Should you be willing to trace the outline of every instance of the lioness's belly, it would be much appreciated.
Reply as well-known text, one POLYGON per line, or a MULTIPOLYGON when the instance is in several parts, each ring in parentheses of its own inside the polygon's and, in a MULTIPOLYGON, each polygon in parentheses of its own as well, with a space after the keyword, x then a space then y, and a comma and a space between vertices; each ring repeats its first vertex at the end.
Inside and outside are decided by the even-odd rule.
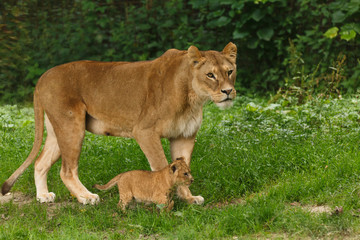
POLYGON ((102 135, 111 136, 115 136, 133 138, 132 133, 132 129, 121 126, 117 126, 113 124, 107 123, 103 121, 94 118, 87 114, 86 119, 86 130, 87 130, 95 134, 102 135))
MULTIPOLYGON (((195 112, 195 113, 178 117, 177 119, 171 119, 155 122, 158 124, 157 127, 154 123, 154 132, 156 128, 156 130, 160 135, 161 138, 175 138, 179 136, 186 137, 190 137, 197 132, 200 127, 202 120, 202 116, 201 112, 195 112)), ((121 124, 113 122, 95 118, 88 114, 86 116, 86 130, 99 135, 114 136, 132 138, 134 137, 132 133, 133 129, 130 124, 121 124)))

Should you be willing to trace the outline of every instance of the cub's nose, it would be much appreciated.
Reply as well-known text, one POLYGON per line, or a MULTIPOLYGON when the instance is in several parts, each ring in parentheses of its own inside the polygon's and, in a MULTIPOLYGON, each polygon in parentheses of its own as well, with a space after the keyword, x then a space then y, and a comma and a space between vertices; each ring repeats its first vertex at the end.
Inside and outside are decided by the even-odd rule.
POLYGON ((193 177, 192 179, 191 177, 190 182, 193 183, 194 181, 193 177))
POLYGON ((229 89, 222 89, 221 92, 227 95, 231 95, 229 94, 231 93, 233 89, 231 88, 229 89))

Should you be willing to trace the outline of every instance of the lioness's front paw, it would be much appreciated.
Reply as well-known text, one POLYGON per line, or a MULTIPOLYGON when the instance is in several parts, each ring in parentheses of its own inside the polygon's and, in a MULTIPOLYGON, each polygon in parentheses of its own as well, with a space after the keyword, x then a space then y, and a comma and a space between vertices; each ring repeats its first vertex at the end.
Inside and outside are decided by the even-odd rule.
POLYGON ((55 199, 56 195, 52 192, 50 192, 48 193, 38 194, 37 197, 37 201, 39 201, 41 203, 50 203, 55 201, 55 199))
POLYGON ((192 197, 187 199, 188 202, 192 204, 195 204, 200 205, 204 203, 204 198, 201 196, 192 196, 192 197))
POLYGON ((100 198, 99 197, 97 194, 89 194, 86 196, 79 196, 78 199, 79 202, 85 205, 87 204, 94 205, 100 202, 100 198))

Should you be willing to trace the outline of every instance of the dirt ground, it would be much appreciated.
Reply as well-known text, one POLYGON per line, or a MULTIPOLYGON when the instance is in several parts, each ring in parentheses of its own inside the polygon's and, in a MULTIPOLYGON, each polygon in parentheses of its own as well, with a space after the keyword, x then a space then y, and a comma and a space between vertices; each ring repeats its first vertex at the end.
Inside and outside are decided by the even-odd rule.
POLYGON ((4 195, 0 194, 0 204, 4 204, 9 202, 12 201, 13 201, 14 204, 22 205, 31 203, 34 200, 33 197, 28 196, 20 192, 11 192, 4 195))
MULTIPOLYGON (((33 203, 35 202, 35 198, 31 196, 29 196, 21 192, 11 192, 5 195, 0 194, 0 205, 3 204, 8 203, 11 201, 15 204, 19 205, 20 206, 27 204, 33 203)), ((299 203, 295 202, 290 204, 290 206, 295 207, 301 208, 315 214, 325 213, 332 214, 341 214, 342 212, 342 208, 337 208, 333 209, 328 206, 317 206, 303 205, 299 203)), ((229 202, 227 202, 212 204, 211 204, 205 207, 210 208, 222 208, 227 206, 230 205, 245 204, 247 202, 244 200, 240 199, 236 199, 229 202)), ((48 206, 55 208, 70 204, 78 204, 75 202, 67 202, 65 203, 48 203, 48 206)))

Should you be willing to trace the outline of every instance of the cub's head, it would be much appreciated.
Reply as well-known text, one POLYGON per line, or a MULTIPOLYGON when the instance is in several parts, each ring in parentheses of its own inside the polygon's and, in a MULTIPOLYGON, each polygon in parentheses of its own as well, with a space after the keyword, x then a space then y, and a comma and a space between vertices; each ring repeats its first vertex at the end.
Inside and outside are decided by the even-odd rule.
POLYGON ((174 162, 170 164, 170 177, 171 175, 176 185, 190 185, 194 180, 191 174, 190 170, 188 166, 182 157, 181 158, 177 158, 174 162))
POLYGON ((223 109, 231 106, 236 95, 236 91, 234 86, 236 77, 236 61, 237 49, 236 45, 230 42, 225 47, 222 52, 212 51, 204 51, 200 52, 197 47, 191 46, 188 50, 188 57, 190 61, 190 65, 192 66, 193 77, 192 84, 194 90, 198 96, 212 101, 219 107, 223 109))

